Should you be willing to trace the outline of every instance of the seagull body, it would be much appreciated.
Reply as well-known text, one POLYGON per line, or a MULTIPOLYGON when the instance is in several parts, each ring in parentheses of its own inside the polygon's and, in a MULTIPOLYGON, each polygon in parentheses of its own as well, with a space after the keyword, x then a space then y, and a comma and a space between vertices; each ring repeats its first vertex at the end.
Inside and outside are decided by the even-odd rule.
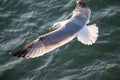
POLYGON ((96 40, 98 36, 98 28, 94 25, 87 26, 88 21, 89 22, 91 10, 84 4, 82 0, 78 2, 77 3, 77 4, 72 16, 70 19, 64 21, 56 22, 50 29, 50 30, 54 29, 56 29, 46 34, 39 37, 35 40, 28 44, 24 47, 23 48, 12 53, 10 53, 14 56, 16 56, 24 58, 32 58, 41 56, 61 46, 62 46, 77 37, 78 41, 80 41, 84 44, 88 45, 92 45, 96 40))

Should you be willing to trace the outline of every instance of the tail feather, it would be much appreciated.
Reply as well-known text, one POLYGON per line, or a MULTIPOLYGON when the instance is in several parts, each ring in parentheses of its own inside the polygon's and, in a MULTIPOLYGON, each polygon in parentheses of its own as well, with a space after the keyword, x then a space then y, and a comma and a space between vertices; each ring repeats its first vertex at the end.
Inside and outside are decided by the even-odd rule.
POLYGON ((97 41, 98 33, 98 27, 96 27, 96 24, 91 25, 83 27, 78 33, 77 36, 78 41, 82 41, 80 42, 86 45, 93 45, 91 44, 95 43, 96 39, 97 41))

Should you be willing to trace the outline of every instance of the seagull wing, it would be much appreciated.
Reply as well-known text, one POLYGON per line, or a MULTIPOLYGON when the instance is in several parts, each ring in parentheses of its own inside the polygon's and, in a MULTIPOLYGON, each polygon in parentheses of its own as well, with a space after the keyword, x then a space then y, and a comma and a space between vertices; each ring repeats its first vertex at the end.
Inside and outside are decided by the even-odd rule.
POLYGON ((56 30, 54 31, 53 31, 49 33, 39 37, 35 40, 30 43, 21 49, 16 51, 12 53, 10 53, 14 56, 25 58, 32 58, 41 56, 46 53, 51 51, 67 43, 72 40, 72 39, 76 37, 77 36, 69 34, 69 32, 62 30, 56 30))

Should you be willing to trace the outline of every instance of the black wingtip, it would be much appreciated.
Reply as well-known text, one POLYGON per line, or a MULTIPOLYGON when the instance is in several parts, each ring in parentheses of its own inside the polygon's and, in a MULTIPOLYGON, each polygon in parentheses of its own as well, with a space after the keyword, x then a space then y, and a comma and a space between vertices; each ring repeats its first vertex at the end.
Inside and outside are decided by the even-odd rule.
POLYGON ((32 42, 26 45, 26 46, 21 49, 18 50, 8 54, 10 54, 10 55, 22 58, 29 58, 28 54, 27 56, 28 52, 28 49, 32 48, 32 47, 34 44, 34 42, 32 42))
POLYGON ((25 48, 18 50, 14 52, 10 53, 9 54, 13 56, 21 57, 22 58, 26 58, 26 54, 28 53, 28 50, 25 48))

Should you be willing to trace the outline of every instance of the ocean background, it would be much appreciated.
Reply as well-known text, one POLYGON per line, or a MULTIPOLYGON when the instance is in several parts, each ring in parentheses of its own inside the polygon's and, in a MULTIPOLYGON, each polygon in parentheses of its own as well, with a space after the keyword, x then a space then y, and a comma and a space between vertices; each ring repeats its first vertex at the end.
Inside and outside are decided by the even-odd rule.
POLYGON ((49 32, 51 32, 47 29, 52 26, 55 22, 65 20, 71 17, 73 9, 75 8, 76 2, 75 0, 0 0, 0 80, 120 80, 120 0, 86 0, 84 1, 88 4, 92 11, 90 24, 96 23, 99 28, 99 35, 98 39, 95 44, 91 45, 92 46, 87 46, 77 41, 77 39, 72 40, 71 42, 59 48, 40 57, 31 59, 22 59, 9 55, 9 53, 22 47, 28 43, 32 41, 41 35, 42 35, 49 32))

